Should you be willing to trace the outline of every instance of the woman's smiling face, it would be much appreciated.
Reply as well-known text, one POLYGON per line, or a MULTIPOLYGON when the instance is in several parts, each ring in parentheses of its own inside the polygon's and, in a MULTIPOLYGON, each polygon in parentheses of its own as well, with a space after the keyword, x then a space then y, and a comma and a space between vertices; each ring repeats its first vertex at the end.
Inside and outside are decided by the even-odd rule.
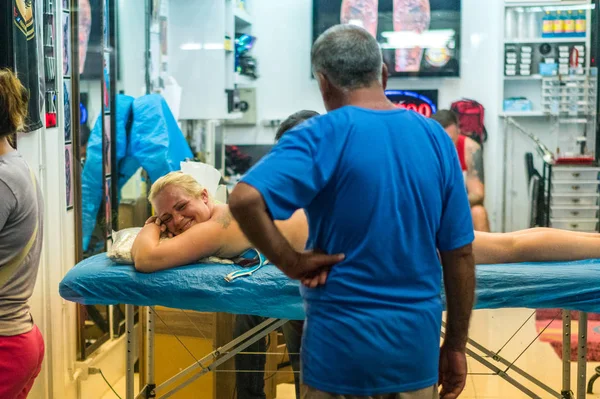
POLYGON ((169 184, 155 196, 152 203, 157 215, 173 235, 177 235, 184 232, 194 225, 208 221, 210 219, 211 211, 209 204, 210 199, 206 189, 203 190, 198 197, 191 195, 182 188, 172 184, 169 184))

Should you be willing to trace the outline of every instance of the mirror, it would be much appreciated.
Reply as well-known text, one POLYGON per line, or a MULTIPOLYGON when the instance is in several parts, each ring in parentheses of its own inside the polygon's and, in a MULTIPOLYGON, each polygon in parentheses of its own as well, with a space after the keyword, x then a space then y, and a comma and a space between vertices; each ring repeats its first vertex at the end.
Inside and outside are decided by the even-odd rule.
MULTIPOLYGON (((78 181, 81 195, 81 231, 76 232, 81 236, 82 258, 87 258, 106 251, 111 247, 113 230, 142 225, 150 214, 146 199, 146 178, 141 169, 130 171, 131 178, 127 179, 119 169, 119 160, 128 145, 125 131, 130 121, 130 114, 120 112, 122 104, 129 98, 135 98, 148 92, 146 65, 146 48, 139 43, 146 43, 148 27, 145 12, 139 12, 149 6, 149 0, 75 0, 79 6, 70 14, 77 19, 77 37, 79 44, 73 53, 77 52, 79 71, 77 85, 80 105, 79 144, 81 168, 81 175, 78 181), (127 62, 122 62, 123 54, 127 54, 127 62)), ((79 358, 85 359, 104 342, 125 333, 125 311, 123 305, 89 305, 79 307, 79 358)), ((65 69, 71 67, 65 63, 65 69)))

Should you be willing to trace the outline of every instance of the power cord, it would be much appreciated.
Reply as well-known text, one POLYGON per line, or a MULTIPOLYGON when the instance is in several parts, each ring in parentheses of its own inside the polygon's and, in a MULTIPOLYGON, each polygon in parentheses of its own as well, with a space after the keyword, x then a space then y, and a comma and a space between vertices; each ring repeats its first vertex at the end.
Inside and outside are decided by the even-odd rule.
POLYGON ((112 386, 108 381, 104 375, 101 369, 97 368, 90 368, 89 367, 88 372, 91 375, 96 374, 100 374, 106 383, 117 397, 120 399, 122 399, 115 390, 112 386))

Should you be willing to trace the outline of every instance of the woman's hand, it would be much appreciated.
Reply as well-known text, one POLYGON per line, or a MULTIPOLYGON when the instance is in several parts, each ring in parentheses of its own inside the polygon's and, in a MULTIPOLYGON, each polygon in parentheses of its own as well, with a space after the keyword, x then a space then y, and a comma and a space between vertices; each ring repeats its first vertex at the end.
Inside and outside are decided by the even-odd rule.
POLYGON ((152 216, 145 221, 145 226, 154 224, 158 226, 160 230, 161 237, 173 238, 174 234, 169 231, 168 230, 166 224, 164 224, 160 218, 156 216, 152 216))

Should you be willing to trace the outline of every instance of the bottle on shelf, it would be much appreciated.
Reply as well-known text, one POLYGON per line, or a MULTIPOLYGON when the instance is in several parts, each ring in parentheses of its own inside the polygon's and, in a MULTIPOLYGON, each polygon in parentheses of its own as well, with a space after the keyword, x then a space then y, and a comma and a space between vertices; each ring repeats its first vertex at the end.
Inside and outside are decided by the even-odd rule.
POLYGON ((575 36, 578 37, 585 37, 587 32, 587 19, 586 14, 584 10, 579 10, 575 18, 575 36))
POLYGON ((505 27, 505 38, 508 40, 517 39, 517 25, 516 27, 517 22, 516 11, 512 8, 508 8, 506 12, 505 27))
MULTIPOLYGON (((577 116, 578 112, 579 90, 576 82, 572 81, 568 81, 566 87, 567 85, 568 103, 568 116, 577 116)), ((577 74, 580 66, 579 63, 579 53, 576 48, 572 48, 569 59, 569 75, 573 76, 577 74)))
POLYGON ((564 19, 563 19, 561 11, 557 11, 553 23, 553 31, 554 37, 560 38, 559 37, 564 37, 564 19))
POLYGON ((564 33, 564 37, 574 37, 575 33, 575 18, 572 11, 570 9, 564 16, 564 25, 563 29, 564 33))
POLYGON ((525 12, 521 10, 522 11, 517 11, 517 39, 526 39, 527 37, 527 29, 526 14, 525 12))
POLYGON ((544 16, 542 20, 542 38, 550 38, 554 37, 554 19, 552 14, 548 11, 546 11, 544 16))
POLYGON ((530 10, 527 14, 527 39, 536 39, 541 37, 540 26, 540 21, 538 13, 530 10))

